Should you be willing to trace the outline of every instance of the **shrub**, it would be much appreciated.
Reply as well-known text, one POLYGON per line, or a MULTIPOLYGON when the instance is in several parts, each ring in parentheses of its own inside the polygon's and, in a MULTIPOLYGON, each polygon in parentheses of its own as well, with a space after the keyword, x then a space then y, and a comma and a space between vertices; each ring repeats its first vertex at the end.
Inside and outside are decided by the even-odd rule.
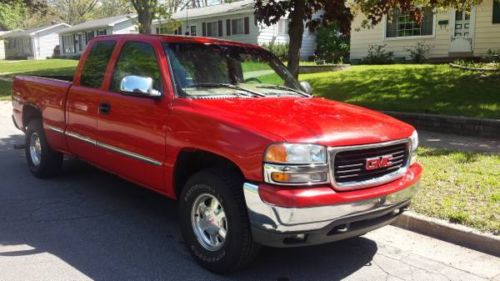
POLYGON ((261 45, 263 46, 262 47, 270 51, 271 52, 281 60, 284 61, 286 61, 288 57, 289 44, 287 43, 265 43, 261 45))
POLYGON ((331 25, 319 28, 316 34, 316 41, 317 45, 315 53, 316 55, 316 60, 328 62, 333 63, 337 63, 342 62, 349 57, 350 44, 349 43, 349 37, 340 33, 338 26, 332 23, 331 25))
POLYGON ((423 63, 427 60, 427 56, 431 48, 431 46, 422 42, 418 42, 416 46, 411 48, 407 48, 406 50, 409 54, 410 58, 411 61, 415 63, 423 63))
POLYGON ((488 49, 485 59, 488 62, 500 62, 500 49, 496 50, 490 49, 488 49))
POLYGON ((367 64, 389 64, 393 62, 393 53, 394 52, 385 50, 386 45, 382 45, 370 45, 368 50, 368 54, 362 61, 362 63, 367 64))

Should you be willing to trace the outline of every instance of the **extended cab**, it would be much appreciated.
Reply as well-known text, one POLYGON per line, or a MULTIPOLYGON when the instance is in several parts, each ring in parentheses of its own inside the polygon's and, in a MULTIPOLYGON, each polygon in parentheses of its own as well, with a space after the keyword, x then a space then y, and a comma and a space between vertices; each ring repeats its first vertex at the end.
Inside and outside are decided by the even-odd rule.
POLYGON ((422 167, 415 162, 418 137, 413 127, 383 114, 356 106, 311 96, 308 84, 298 82, 275 56, 258 46, 198 37, 127 35, 97 37, 91 41, 82 56, 73 79, 69 81, 45 77, 17 76, 13 84, 13 119, 16 126, 26 134, 26 156, 30 170, 37 177, 44 178, 56 175, 63 163, 63 154, 78 157, 94 165, 178 201, 181 229, 188 249, 201 265, 215 272, 229 272, 248 264, 256 255, 260 246, 286 247, 319 244, 361 235, 392 222, 407 208, 419 183, 422 167))

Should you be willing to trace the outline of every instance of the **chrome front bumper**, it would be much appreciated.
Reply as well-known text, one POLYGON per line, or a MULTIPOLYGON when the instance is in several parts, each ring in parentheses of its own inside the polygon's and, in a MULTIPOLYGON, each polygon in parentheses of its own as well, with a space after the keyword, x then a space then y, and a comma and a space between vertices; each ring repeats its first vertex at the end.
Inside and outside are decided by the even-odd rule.
MULTIPOLYGON (((271 205, 263 201, 260 197, 258 190, 258 185, 247 183, 244 184, 244 194, 248 210, 250 220, 254 234, 259 233, 258 237, 254 237, 258 242, 272 246, 287 246, 285 245, 275 245, 277 240, 283 239, 292 234, 306 234, 310 232, 315 233, 321 232, 325 236, 330 236, 331 229, 351 223, 357 223, 362 221, 366 227, 352 232, 350 236, 346 233, 342 234, 342 239, 363 234, 371 230, 382 226, 395 220, 402 210, 408 206, 411 199, 417 190, 419 183, 417 183, 397 192, 384 196, 361 201, 325 206, 302 208, 287 208, 271 205), (267 243, 265 235, 273 236, 274 243, 267 243), (373 224, 367 223, 371 221, 375 222, 373 224)), ((322 240, 312 244, 318 244, 325 240, 325 242, 339 240, 332 237, 319 240, 322 240)))

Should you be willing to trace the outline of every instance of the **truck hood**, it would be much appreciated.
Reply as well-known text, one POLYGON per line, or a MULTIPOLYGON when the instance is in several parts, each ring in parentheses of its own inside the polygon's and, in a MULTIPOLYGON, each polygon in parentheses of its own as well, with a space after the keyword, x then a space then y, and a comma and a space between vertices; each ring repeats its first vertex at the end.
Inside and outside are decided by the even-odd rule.
POLYGON ((337 146, 367 144, 407 138, 412 134, 414 127, 384 114, 375 111, 352 105, 320 98, 306 98, 282 97, 280 98, 257 98, 205 99, 193 99, 192 104, 196 110, 204 111, 215 117, 224 119, 253 131, 275 136, 274 141, 279 141, 322 144, 328 146, 337 146))

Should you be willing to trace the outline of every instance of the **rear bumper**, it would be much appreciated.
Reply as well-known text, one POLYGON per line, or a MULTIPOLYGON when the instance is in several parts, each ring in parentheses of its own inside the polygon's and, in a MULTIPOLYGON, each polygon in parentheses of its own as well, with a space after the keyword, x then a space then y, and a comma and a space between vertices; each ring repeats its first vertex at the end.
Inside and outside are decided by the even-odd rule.
POLYGON ((287 247, 320 244, 357 236, 391 223, 410 205, 410 201, 419 186, 419 173, 418 178, 414 179, 402 188, 392 193, 378 196, 367 199, 319 206, 305 207, 283 207, 263 201, 259 193, 259 185, 248 183, 244 183, 244 193, 254 238, 260 244, 277 247, 287 247))

